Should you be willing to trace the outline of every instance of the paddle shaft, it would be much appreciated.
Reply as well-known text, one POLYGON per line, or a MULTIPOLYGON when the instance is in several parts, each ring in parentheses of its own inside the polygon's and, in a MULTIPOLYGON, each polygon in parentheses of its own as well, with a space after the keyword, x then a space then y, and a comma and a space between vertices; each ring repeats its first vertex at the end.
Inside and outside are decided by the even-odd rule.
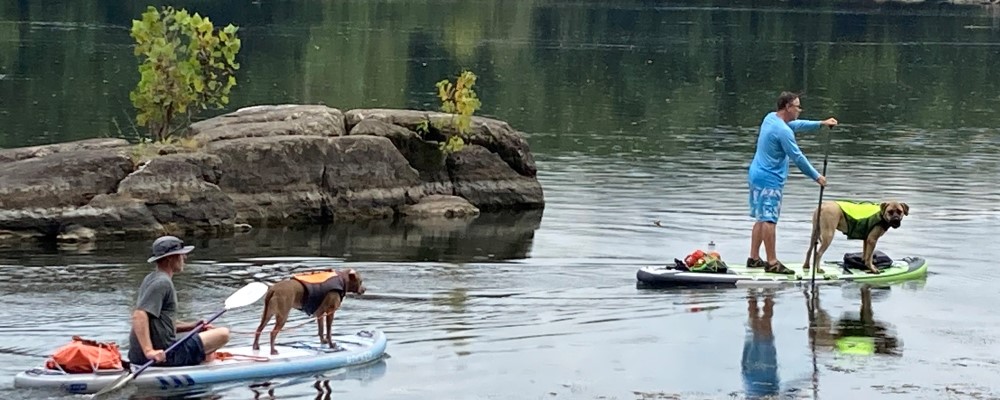
MULTIPOLYGON (((815 218, 812 236, 817 239, 812 243, 813 247, 813 263, 822 263, 815 259, 818 254, 818 214, 815 218)), ((831 138, 831 132, 828 132, 827 137, 827 142, 825 146, 823 166, 821 175, 825 178, 827 169, 831 138)), ((820 186, 818 205, 816 211, 817 215, 822 206, 825 184, 820 186)), ((815 288, 815 280, 816 268, 814 266, 810 266, 811 270, 811 285, 815 288)), ((831 125, 830 130, 832 131, 833 127, 831 125)))

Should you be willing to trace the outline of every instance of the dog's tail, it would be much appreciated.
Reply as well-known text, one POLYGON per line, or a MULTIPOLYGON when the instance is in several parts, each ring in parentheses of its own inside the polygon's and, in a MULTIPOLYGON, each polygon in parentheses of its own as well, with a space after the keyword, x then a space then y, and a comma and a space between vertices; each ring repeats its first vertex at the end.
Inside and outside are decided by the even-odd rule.
POLYGON ((265 294, 264 301, 265 307, 266 309, 267 305, 270 301, 274 294, 273 285, 269 286, 265 294))

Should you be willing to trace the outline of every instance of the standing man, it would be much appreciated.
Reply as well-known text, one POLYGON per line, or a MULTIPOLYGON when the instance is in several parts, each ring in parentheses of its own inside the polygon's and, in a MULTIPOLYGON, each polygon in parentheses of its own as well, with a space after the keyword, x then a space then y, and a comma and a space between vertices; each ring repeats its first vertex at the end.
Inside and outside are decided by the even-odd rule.
POLYGON ((779 217, 782 198, 782 191, 788 175, 788 164, 790 159, 807 176, 822 186, 826 186, 826 178, 815 169, 798 147, 794 133, 799 132, 817 131, 821 126, 835 127, 839 122, 833 117, 822 121, 802 120, 797 119, 802 111, 799 95, 787 91, 781 93, 777 101, 777 110, 767 113, 761 124, 754 157, 748 171, 750 217, 756 218, 752 231, 750 254, 747 261, 747 268, 764 268, 768 272, 791 274, 795 273, 777 260, 775 247, 776 235, 776 226, 779 217), (767 258, 766 262, 760 259, 759 250, 761 243, 765 246, 767 258))
POLYGON ((225 345, 229 339, 229 330, 225 328, 215 328, 207 324, 203 331, 178 346, 169 353, 163 352, 177 340, 176 334, 194 329, 201 321, 193 323, 177 323, 175 327, 174 315, 177 309, 177 298, 172 279, 174 274, 183 271, 187 254, 193 250, 195 246, 186 246, 179 238, 172 236, 164 236, 155 240, 152 245, 152 257, 146 261, 156 263, 155 269, 146 276, 139 287, 136 307, 132 315, 132 325, 128 357, 131 365, 141 365, 151 360, 155 360, 154 365, 163 366, 184 366, 201 364, 207 357, 225 345))

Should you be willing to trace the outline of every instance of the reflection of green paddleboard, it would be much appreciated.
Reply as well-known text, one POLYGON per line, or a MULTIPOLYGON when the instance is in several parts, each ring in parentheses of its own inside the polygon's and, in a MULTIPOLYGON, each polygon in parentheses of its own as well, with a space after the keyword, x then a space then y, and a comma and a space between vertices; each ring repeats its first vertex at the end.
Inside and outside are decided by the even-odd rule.
POLYGON ((870 355, 875 353, 875 346, 874 339, 870 337, 858 336, 849 336, 841 338, 836 341, 836 348, 840 353, 854 355, 870 355))
MULTIPOLYGON (((782 284, 809 283, 812 276, 811 271, 802 269, 802 261, 784 264, 796 273, 787 275, 766 272, 759 268, 748 269, 743 265, 729 265, 729 270, 725 273, 683 271, 671 267, 653 266, 639 268, 636 277, 640 283, 658 286, 695 286, 699 285, 718 286, 735 286, 747 284, 782 284)), ((826 262, 822 264, 823 274, 816 273, 817 284, 824 283, 854 282, 865 283, 890 283, 920 279, 926 276, 928 266, 925 259, 918 257, 907 257, 894 261, 890 267, 882 269, 880 274, 870 274, 862 270, 845 271, 842 262, 826 262)))

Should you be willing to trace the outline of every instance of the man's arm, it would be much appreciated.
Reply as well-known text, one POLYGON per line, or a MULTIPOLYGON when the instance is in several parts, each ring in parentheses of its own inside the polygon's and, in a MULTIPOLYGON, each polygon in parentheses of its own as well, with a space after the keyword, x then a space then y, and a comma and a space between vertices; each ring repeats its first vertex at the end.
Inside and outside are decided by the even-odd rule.
POLYGON ((148 317, 145 311, 141 309, 136 309, 132 315, 132 328, 139 342, 141 349, 144 354, 148 353, 154 350, 151 340, 148 324, 148 317))
POLYGON ((193 324, 189 322, 179 322, 175 323, 175 330, 177 333, 181 333, 189 331, 193 329, 195 324, 193 324))
MULTIPOLYGON (((196 321, 194 322, 184 322, 176 324, 176 332, 180 333, 185 332, 192 330, 197 326, 200 321, 196 321)), ((210 329, 210 325, 206 325, 205 330, 210 329)))
POLYGON ((783 149, 790 159, 803 173, 815 181, 819 178, 820 174, 811 164, 806 157, 801 151, 796 142, 793 134, 784 130, 778 137, 783 149))
POLYGON ((808 132, 817 131, 822 125, 821 121, 796 119, 792 121, 788 122, 788 126, 792 129, 793 132, 808 132))
POLYGON ((135 309, 132 315, 132 322, 135 333, 143 347, 143 351, 153 350, 150 336, 149 323, 149 314, 158 318, 162 309, 163 300, 168 293, 169 287, 161 283, 159 284, 154 284, 140 291, 135 309))
POLYGON ((795 132, 809 132, 817 130, 824 125, 832 127, 838 125, 839 121, 832 117, 822 121, 806 120, 794 120, 788 123, 788 126, 795 132))

